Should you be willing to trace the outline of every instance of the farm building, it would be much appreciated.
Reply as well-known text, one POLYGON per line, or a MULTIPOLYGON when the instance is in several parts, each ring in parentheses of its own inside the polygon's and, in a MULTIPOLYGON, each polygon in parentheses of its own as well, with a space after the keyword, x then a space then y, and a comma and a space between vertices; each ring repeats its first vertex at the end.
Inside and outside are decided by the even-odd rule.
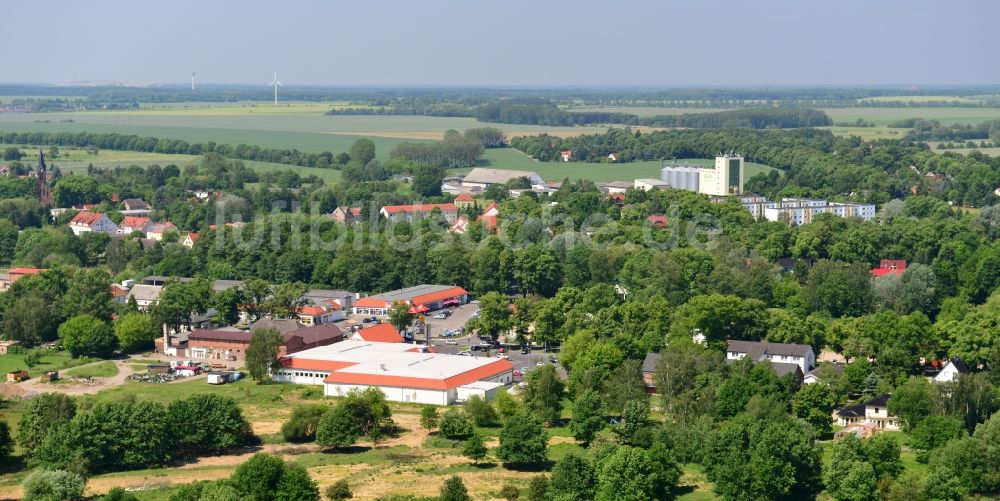
POLYGON ((532 186, 541 185, 545 184, 544 179, 535 172, 477 167, 472 169, 462 180, 462 186, 469 188, 479 188, 484 189, 494 184, 505 184, 512 180, 523 177, 528 179, 532 186))
POLYGON ((416 312, 422 313, 439 309, 446 307, 464 304, 468 301, 468 294, 466 290, 457 286, 424 284, 354 300, 352 308, 355 315, 361 315, 386 316, 392 305, 397 302, 404 302, 414 307, 416 312))
POLYGON ((446 405, 477 395, 488 399, 513 380, 513 366, 505 359, 451 355, 427 352, 426 348, 403 343, 381 343, 350 340, 289 355, 282 360, 283 367, 272 374, 274 381, 302 384, 323 385, 325 396, 342 396, 355 389, 379 388, 389 401, 446 405))

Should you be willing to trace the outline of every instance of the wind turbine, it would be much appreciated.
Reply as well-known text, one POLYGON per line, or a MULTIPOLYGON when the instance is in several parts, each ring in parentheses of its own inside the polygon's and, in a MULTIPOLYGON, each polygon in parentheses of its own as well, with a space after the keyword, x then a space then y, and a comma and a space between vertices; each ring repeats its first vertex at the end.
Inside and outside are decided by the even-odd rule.
POLYGON ((274 87, 274 106, 278 106, 278 87, 283 85, 277 78, 276 72, 275 71, 273 80, 268 86, 274 87))
POLYGON ((192 72, 191 75, 191 90, 194 91, 195 89, 195 72, 192 72))

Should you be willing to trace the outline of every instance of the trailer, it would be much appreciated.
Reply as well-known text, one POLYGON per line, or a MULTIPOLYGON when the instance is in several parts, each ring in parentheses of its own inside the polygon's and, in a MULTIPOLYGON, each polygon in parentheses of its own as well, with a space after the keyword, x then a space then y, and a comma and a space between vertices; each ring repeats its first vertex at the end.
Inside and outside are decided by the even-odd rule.
POLYGON ((218 385, 235 382, 240 379, 242 375, 240 372, 228 371, 219 371, 215 372, 209 372, 207 378, 207 383, 218 385))

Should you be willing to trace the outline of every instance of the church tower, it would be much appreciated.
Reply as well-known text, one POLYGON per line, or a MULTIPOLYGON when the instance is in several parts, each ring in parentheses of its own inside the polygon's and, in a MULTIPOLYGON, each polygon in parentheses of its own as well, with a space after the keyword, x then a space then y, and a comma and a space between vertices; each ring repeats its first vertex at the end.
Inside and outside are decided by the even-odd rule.
POLYGON ((42 207, 51 205, 52 201, 47 175, 47 169, 41 149, 39 151, 39 158, 36 175, 36 180, 39 193, 39 200, 42 207))

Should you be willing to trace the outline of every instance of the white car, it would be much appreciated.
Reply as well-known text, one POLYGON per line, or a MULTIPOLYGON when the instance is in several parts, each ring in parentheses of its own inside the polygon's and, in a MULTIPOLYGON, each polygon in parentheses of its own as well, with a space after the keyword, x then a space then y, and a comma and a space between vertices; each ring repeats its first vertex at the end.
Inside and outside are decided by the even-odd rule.
POLYGON ((437 314, 432 317, 433 319, 442 320, 447 318, 447 317, 444 313, 441 313, 437 314))
POLYGON ((544 361, 538 361, 536 364, 536 366, 541 367, 545 365, 546 365, 544 361))
POLYGON ((497 356, 497 358, 502 359, 509 359, 508 355, 504 353, 499 353, 497 356))
POLYGON ((447 345, 456 345, 459 343, 455 340, 449 339, 445 341, 446 346, 447 345))

